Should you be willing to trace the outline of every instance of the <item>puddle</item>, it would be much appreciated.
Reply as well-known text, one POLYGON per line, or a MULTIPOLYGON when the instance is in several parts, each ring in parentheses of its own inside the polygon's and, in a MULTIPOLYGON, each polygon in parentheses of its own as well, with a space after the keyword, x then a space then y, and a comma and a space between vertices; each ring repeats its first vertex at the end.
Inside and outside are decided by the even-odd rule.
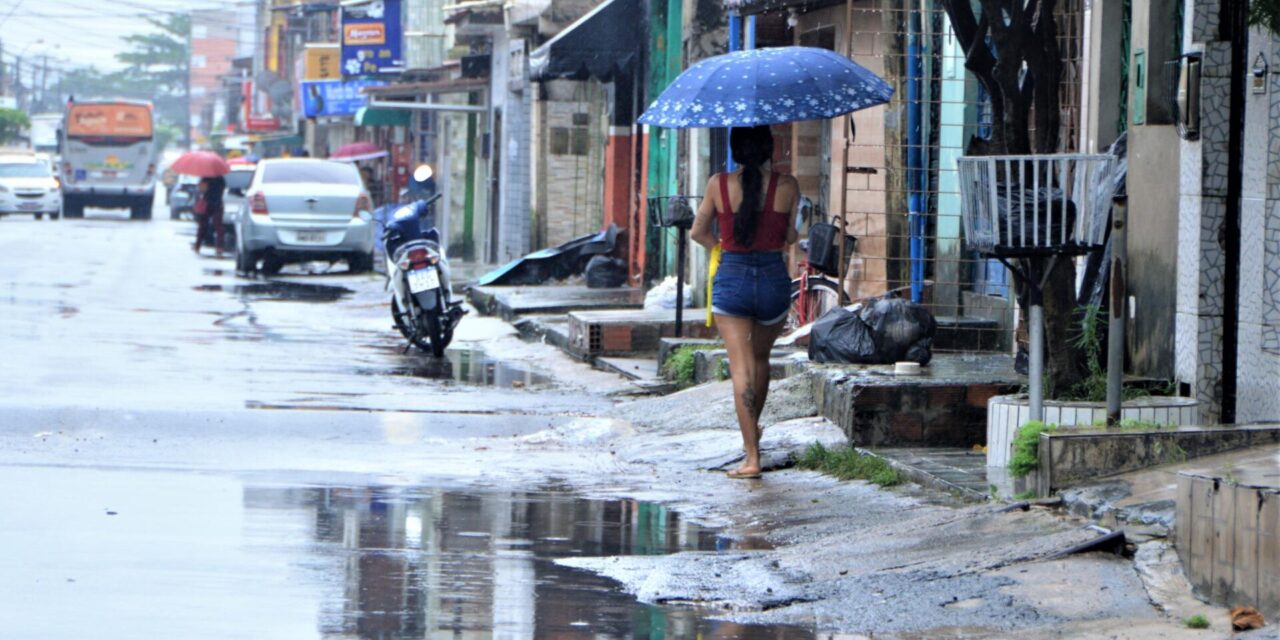
POLYGON ((465 384, 506 388, 520 388, 548 385, 553 382, 550 377, 520 363, 507 362, 495 359, 478 349, 447 349, 444 358, 435 358, 412 351, 401 356, 402 347, 394 350, 400 361, 386 369, 367 369, 359 372, 368 375, 396 375, 456 382, 465 384))
POLYGON ((6 619, 6 631, 18 637, 235 637, 250 633, 259 637, 405 638, 442 637, 570 638, 814 638, 809 629, 739 625, 706 618, 719 611, 641 605, 607 578, 554 563, 564 557, 653 554, 725 548, 725 540, 660 505, 635 501, 586 499, 551 484, 520 491, 460 490, 430 486, 314 485, 286 480, 267 482, 174 472, 0 467, 0 482, 43 487, 48 491, 0 494, 0 509, 14 517, 0 539, 15 559, 0 576, 0 593, 30 595, 6 619), (60 615, 76 603, 81 616, 60 615))
POLYGON ((318 303, 334 302, 353 293, 350 289, 338 286, 273 280, 271 281, 242 284, 206 284, 193 287, 195 291, 212 292, 227 292, 246 301, 259 300, 318 303))
POLYGON ((555 558, 583 556, 650 555, 695 550, 737 549, 714 531, 688 522, 665 507, 644 502, 591 500, 558 490, 498 493, 368 487, 277 488, 248 487, 243 497, 247 509, 305 513, 313 518, 307 534, 316 557, 344 582, 343 594, 359 594, 358 601, 335 601, 321 609, 342 613, 320 623, 328 634, 355 634, 361 637, 436 637, 478 632, 520 637, 611 637, 798 638, 813 636, 802 629, 749 627, 706 619, 695 609, 670 609, 639 604, 605 577, 555 564, 555 558))

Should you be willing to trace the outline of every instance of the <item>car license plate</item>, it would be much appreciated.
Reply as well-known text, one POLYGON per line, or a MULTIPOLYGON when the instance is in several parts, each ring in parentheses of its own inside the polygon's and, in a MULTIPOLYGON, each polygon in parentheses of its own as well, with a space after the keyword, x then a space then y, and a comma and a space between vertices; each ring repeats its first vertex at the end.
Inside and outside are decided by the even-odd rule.
POLYGON ((408 273, 409 285, 411 293, 418 293, 433 290, 440 286, 438 272, 434 269, 430 268, 411 271, 408 273))
POLYGON ((309 243, 316 244, 325 242, 326 238, 326 233, 323 231, 299 231, 296 233, 297 243, 309 243))
POLYGON ((41 204, 37 202, 31 202, 27 203, 26 202, 22 203, 19 203, 18 208, 25 210, 37 210, 41 208, 41 204))

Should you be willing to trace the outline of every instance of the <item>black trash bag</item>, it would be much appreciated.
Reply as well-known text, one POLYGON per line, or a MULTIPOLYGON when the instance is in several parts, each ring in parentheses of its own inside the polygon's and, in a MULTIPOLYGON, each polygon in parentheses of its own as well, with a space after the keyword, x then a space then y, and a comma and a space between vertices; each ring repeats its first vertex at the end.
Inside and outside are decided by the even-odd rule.
POLYGON ((1064 194, 1062 190, 1052 187, 1042 187, 1038 189, 999 185, 996 193, 998 212, 997 227, 994 231, 998 247, 1013 249, 1036 247, 1059 246, 1076 242, 1075 233, 1076 207, 1072 200, 1063 200, 1064 194))
POLYGON ((859 315, 838 306, 824 314, 814 323, 809 336, 808 354, 811 361, 820 363, 875 364, 877 355, 876 344, 870 329, 863 321, 859 315))
POLYGON ((588 288, 615 288, 623 286, 627 280, 628 274, 627 263, 623 260, 603 255, 596 255, 589 260, 585 269, 585 277, 588 288))
POLYGON ((907 361, 916 362, 923 366, 930 362, 932 355, 932 343, 936 333, 936 322, 931 313, 923 306, 902 298, 884 298, 863 307, 859 316, 870 331, 875 343, 877 363, 886 364, 907 361))

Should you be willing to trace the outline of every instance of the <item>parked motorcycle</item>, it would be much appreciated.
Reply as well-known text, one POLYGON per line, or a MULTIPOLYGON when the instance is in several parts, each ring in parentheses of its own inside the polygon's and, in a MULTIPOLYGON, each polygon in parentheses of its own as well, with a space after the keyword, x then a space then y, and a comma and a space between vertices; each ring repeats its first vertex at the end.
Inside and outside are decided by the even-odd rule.
POLYGON ((414 188, 410 190, 419 199, 396 210, 388 222, 383 236, 391 294, 391 309, 396 328, 411 344, 440 358, 452 339, 454 330, 465 312, 460 301, 455 301, 450 287, 448 262, 439 232, 434 226, 433 205, 442 195, 437 194, 431 168, 423 164, 413 174, 414 188))

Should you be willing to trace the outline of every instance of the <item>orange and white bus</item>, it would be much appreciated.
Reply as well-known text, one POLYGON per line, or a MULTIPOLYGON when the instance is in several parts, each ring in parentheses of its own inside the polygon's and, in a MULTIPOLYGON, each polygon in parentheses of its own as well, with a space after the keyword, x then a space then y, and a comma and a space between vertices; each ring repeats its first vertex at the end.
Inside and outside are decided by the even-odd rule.
POLYGON ((150 219, 155 192, 157 152, 154 133, 153 105, 146 101, 120 100, 68 101, 59 135, 64 216, 68 218, 83 217, 84 207, 129 208, 132 219, 150 219))

